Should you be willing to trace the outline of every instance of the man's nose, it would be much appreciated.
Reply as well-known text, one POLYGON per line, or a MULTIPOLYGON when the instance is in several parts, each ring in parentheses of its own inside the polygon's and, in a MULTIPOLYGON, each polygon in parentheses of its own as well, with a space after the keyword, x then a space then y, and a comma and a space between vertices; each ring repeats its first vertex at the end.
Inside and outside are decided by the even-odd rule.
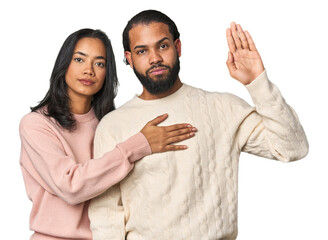
POLYGON ((150 57, 150 63, 151 65, 160 63, 164 60, 163 59, 159 52, 155 51, 152 51, 150 57))

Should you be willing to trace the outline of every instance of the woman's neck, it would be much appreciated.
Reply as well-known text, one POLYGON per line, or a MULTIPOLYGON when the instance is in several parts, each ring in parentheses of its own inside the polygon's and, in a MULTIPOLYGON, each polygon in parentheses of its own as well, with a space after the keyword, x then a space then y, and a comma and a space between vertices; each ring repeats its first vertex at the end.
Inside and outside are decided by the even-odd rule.
POLYGON ((80 98, 78 99, 70 99, 70 111, 74 114, 84 114, 89 112, 92 106, 91 103, 91 98, 80 98))

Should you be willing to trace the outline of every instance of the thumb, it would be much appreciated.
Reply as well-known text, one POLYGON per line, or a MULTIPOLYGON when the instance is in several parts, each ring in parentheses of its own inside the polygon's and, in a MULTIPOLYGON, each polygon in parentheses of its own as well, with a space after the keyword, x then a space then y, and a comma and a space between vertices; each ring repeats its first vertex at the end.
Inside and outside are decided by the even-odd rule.
POLYGON ((153 125, 155 126, 167 119, 168 115, 169 114, 165 114, 161 115, 152 120, 148 122, 149 125, 153 125))
POLYGON ((234 58, 231 52, 229 52, 228 55, 228 59, 226 63, 228 68, 229 72, 233 72, 236 68, 234 61, 234 58))

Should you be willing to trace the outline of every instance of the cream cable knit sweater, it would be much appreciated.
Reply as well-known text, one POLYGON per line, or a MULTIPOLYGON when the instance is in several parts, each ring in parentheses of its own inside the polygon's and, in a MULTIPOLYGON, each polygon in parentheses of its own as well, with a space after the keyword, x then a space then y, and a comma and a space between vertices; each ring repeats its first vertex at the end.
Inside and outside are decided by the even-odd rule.
POLYGON ((166 112, 170 115, 163 125, 185 122, 197 127, 198 131, 195 137, 184 142, 189 148, 189 150, 156 154, 145 157, 135 165, 135 169, 121 182, 93 200, 89 208, 89 215, 94 239, 99 240, 109 239, 148 240, 171 240, 184 239, 188 240, 213 239, 234 240, 237 236, 237 196, 238 164, 241 151, 286 162, 299 159, 305 156, 308 151, 307 139, 294 110, 287 105, 276 86, 269 81, 265 71, 247 87, 256 107, 251 107, 243 100, 231 94, 207 92, 184 84, 176 93, 162 99, 146 101, 136 97, 115 111, 104 117, 97 128, 95 140, 95 157, 100 156, 141 128, 150 119, 166 112))

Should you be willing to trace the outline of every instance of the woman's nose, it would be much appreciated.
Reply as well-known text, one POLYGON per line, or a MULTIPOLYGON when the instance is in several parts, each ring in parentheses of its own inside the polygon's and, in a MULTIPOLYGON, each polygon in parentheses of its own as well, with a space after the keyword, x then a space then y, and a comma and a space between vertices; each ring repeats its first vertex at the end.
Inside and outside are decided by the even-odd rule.
POLYGON ((94 69, 92 64, 88 64, 84 70, 84 74, 86 74, 90 76, 94 76, 95 74, 94 69))

